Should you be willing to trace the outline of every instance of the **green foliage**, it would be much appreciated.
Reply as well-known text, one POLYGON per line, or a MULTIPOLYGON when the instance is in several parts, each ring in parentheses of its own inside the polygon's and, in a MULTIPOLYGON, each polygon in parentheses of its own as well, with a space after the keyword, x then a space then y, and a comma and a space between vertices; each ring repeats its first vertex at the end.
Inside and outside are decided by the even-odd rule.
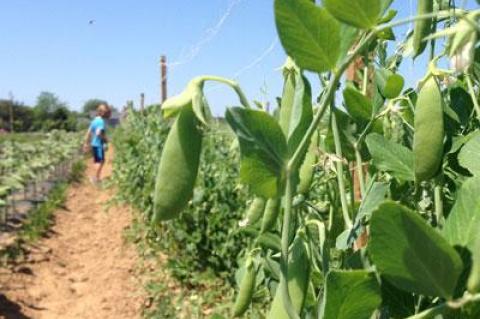
POLYGON ((477 177, 468 179, 462 186, 457 195, 457 199, 445 224, 443 231, 445 236, 451 245, 456 245, 465 247, 474 252, 474 250, 480 227, 480 201, 475 199, 480 193, 480 178, 477 177))
POLYGON ((108 103, 104 100, 96 98, 92 98, 94 99, 90 99, 85 102, 82 108, 82 112, 87 116, 89 116, 90 113, 96 111, 99 105, 104 104, 108 105, 108 103))
POLYGON ((379 285, 373 273, 365 271, 331 271, 326 278, 326 284, 325 288, 323 318, 328 319, 366 319, 370 318, 372 313, 377 309, 381 302, 380 289, 379 285))
POLYGON ((250 186, 255 194, 267 198, 271 198, 276 197, 282 182, 282 169, 284 168, 287 149, 287 145, 285 137, 279 125, 274 118, 262 111, 249 110, 240 108, 232 108, 227 111, 226 119, 236 134, 240 136, 239 142, 242 155, 242 159, 240 173, 242 182, 250 186))
MULTIPOLYGON (((386 12, 393 0, 312 1, 308 0, 274 0, 275 20, 281 43, 289 56, 283 68, 284 90, 274 117, 264 110, 252 110, 238 83, 212 75, 193 78, 182 94, 165 102, 165 114, 173 118, 186 105, 192 105, 208 146, 203 150, 196 188, 187 207, 177 219, 160 225, 163 238, 151 238, 165 245, 177 274, 186 276, 187 270, 202 269, 204 265, 232 274, 237 267, 236 257, 246 255, 255 260, 256 276, 246 284, 248 292, 239 312, 251 318, 261 306, 260 314, 268 313, 267 318, 423 318, 444 317, 477 318, 480 312, 478 261, 479 232, 477 138, 480 127, 478 38, 474 27, 480 11, 453 10, 454 2, 419 1, 419 17, 395 20, 396 11, 386 12), (212 118, 203 90, 204 81, 216 81, 230 86, 239 97, 242 107, 227 108, 226 120, 236 136, 238 145, 225 136, 225 128, 212 118), (421 55, 429 42, 431 50, 428 68, 418 87, 404 89, 405 79, 398 71, 406 55, 421 55), (247 189, 267 202, 262 216, 263 201, 243 220, 247 189), (415 22, 415 31, 402 38, 391 56, 391 41, 400 36, 395 27, 415 22), (313 176, 311 186, 297 187, 301 166, 306 161, 313 169, 300 176, 313 176), (302 74, 313 71, 321 84, 318 92, 314 93, 302 74), (439 52, 437 38, 447 36, 447 49, 439 52), (437 68, 452 62, 453 71, 437 68), (232 145, 224 155, 219 154, 226 144, 232 145), (344 81, 344 74, 350 66, 348 78, 354 83, 344 81), (240 166, 240 186, 234 182, 240 166), (305 156, 307 151, 319 157, 305 156), (319 140, 311 145, 314 135, 319 140), (217 253, 220 246, 228 249, 217 253)), ((142 134, 129 143, 118 144, 125 150, 117 169, 127 171, 129 187, 145 193, 131 199, 143 205, 154 190, 149 186, 155 175, 153 171, 165 135, 156 136, 155 144, 144 142, 142 134), (135 179, 146 177, 140 185, 135 179), (154 155, 149 161, 145 152, 154 155)), ((157 121, 157 130, 166 125, 155 118, 142 122, 157 121)), ((236 270, 238 282, 246 268, 236 270)), ((141 132, 149 134, 149 124, 141 132)), ((190 134, 199 128, 191 125, 190 134)), ((144 205, 146 213, 152 204, 144 205)))
POLYGON ((11 119, 13 119, 13 128, 14 132, 45 131, 57 130, 76 131, 80 129, 79 122, 82 116, 77 112, 69 110, 68 105, 64 102, 60 101, 56 95, 50 92, 43 92, 38 96, 36 104, 33 108, 25 105, 21 102, 9 100, 0 100, 0 129, 10 130, 11 119))
POLYGON ((367 137, 366 142, 374 163, 377 169, 388 172, 402 180, 412 181, 414 179, 413 170, 413 162, 414 160, 412 151, 401 145, 388 140, 381 135, 376 133, 372 133, 367 137))
POLYGON ((373 262, 377 268, 378 272, 398 288, 409 292, 432 296, 436 296, 449 299, 453 297, 454 290, 463 267, 461 259, 455 250, 431 227, 418 215, 396 203, 386 202, 373 213, 371 221, 371 240, 368 248, 373 262))
POLYGON ((381 11, 381 0, 357 0, 353 1, 347 0, 323 0, 324 5, 335 18, 347 24, 360 28, 367 29, 375 26, 380 15, 381 11))
POLYGON ((50 193, 47 200, 39 206, 30 214, 23 227, 20 236, 24 239, 31 242, 36 240, 45 234, 46 231, 51 227, 52 223, 53 214, 56 208, 60 207, 64 202, 66 198, 67 183, 63 183, 55 186, 55 187, 50 193))
MULTIPOLYGON (((158 227, 161 235, 158 241, 152 241, 153 246, 164 250, 169 256, 169 263, 174 274, 180 279, 192 279, 195 272, 210 269, 220 274, 237 267, 237 258, 243 251, 248 239, 246 235, 237 231, 236 226, 243 216, 245 210, 246 190, 237 187, 238 168, 229 164, 238 159, 238 151, 231 148, 233 140, 229 131, 223 131, 220 127, 220 132, 206 132, 203 143, 199 173, 192 200, 178 218, 158 227)), ((114 142, 116 154, 114 161, 114 179, 122 199, 136 206, 144 214, 144 222, 148 224, 153 212, 153 198, 157 165, 169 128, 169 123, 161 119, 153 108, 146 110, 145 115, 130 111, 126 121, 115 131, 114 142)), ((230 274, 225 273, 226 278, 230 274)))
POLYGON ((324 72, 333 69, 340 54, 340 24, 325 9, 317 7, 309 0, 275 0, 275 19, 279 36, 283 46, 288 55, 292 56, 300 68, 316 72, 324 72))

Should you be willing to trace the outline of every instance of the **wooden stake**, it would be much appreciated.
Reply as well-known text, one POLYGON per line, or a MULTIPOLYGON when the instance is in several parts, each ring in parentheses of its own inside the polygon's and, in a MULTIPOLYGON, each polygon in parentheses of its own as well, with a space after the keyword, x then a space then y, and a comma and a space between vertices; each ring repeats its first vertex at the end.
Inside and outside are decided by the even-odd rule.
POLYGON ((144 111, 145 95, 144 93, 143 93, 141 93, 140 96, 140 109, 143 114, 144 111))
POLYGON ((161 103, 163 103, 167 98, 167 67, 166 56, 164 55, 162 55, 160 60, 161 72, 161 103))
POLYGON ((9 113, 10 129, 10 133, 14 133, 14 117, 13 110, 14 98, 12 93, 10 91, 9 93, 10 102, 9 105, 9 113))

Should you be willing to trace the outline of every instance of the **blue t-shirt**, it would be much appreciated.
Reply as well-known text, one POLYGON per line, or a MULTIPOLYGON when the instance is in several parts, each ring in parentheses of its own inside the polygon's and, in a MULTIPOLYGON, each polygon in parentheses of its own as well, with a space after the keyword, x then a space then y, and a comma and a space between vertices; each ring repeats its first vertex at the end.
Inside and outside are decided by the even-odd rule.
POLYGON ((103 145, 103 141, 101 137, 99 136, 100 134, 105 132, 106 128, 105 121, 102 117, 98 116, 91 122, 90 126, 90 130, 92 135, 91 146, 96 147, 102 147, 103 145))

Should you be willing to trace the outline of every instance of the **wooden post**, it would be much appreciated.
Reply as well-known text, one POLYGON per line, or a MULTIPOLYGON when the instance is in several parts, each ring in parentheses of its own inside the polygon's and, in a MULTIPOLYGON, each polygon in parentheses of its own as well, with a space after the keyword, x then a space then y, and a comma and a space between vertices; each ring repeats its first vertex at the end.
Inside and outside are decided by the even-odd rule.
POLYGON ((140 96, 140 109, 143 114, 144 111, 145 95, 144 93, 143 93, 141 93, 140 96))
POLYGON ((9 113, 10 129, 10 133, 14 133, 14 117, 13 110, 14 98, 12 93, 10 91, 9 94, 9 101, 10 99, 9 108, 9 113))
MULTIPOLYGON (((364 65, 362 57, 357 57, 349 66, 346 71, 346 76, 347 80, 355 83, 361 86, 362 82, 362 78, 358 76, 357 72, 363 69, 364 65)), ((359 177, 355 168, 357 164, 353 163, 350 168, 352 172, 353 178, 354 197, 355 201, 361 201, 360 186, 359 177)))
MULTIPOLYGON (((361 88, 363 79, 359 76, 357 72, 365 68, 365 65, 362 57, 357 57, 347 69, 346 74, 347 80, 351 81, 355 83, 361 88)), ((354 161, 350 167, 352 173, 353 179, 354 197, 355 201, 359 201, 363 200, 360 190, 360 183, 359 176, 356 170, 356 164, 354 161)), ((356 240, 353 247, 354 251, 360 250, 366 246, 368 242, 369 235, 367 230, 364 230, 356 240)), ((367 87, 367 95, 372 97, 371 87, 372 89, 373 71, 375 70, 369 68, 369 75, 367 87)), ((364 173, 368 173, 368 166, 365 165, 362 169, 364 173)))
POLYGON ((164 55, 162 55, 160 60, 161 74, 161 103, 163 103, 167 98, 167 67, 166 56, 164 55))

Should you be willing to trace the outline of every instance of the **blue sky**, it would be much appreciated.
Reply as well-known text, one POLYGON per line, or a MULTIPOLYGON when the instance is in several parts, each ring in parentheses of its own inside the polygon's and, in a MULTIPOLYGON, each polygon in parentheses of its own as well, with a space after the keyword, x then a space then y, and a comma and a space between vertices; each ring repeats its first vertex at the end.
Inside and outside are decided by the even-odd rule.
MULTIPOLYGON (((282 76, 276 69, 284 63, 285 55, 277 39, 273 16, 273 0, 151 0, 138 1, 128 0, 23 0, 7 1, 0 1, 0 28, 1 32, 0 49, 0 98, 6 98, 11 91, 16 99, 32 106, 41 91, 52 91, 69 104, 72 109, 79 109, 87 99, 96 97, 105 99, 117 107, 123 106, 126 100, 134 100, 138 105, 139 93, 145 92, 147 105, 159 101, 159 56, 165 53, 172 64, 169 74, 169 95, 178 93, 193 76, 204 74, 213 74, 238 79, 250 99, 274 101, 275 96, 281 94, 282 76)), ((210 103, 216 114, 222 113, 226 105, 233 105, 237 103, 235 96, 226 88, 214 86, 206 88, 210 103)), ((399 16, 408 16, 412 11, 410 0, 396 0, 399 16)), ((418 67, 408 61, 403 69, 408 79, 418 77, 418 67)))

